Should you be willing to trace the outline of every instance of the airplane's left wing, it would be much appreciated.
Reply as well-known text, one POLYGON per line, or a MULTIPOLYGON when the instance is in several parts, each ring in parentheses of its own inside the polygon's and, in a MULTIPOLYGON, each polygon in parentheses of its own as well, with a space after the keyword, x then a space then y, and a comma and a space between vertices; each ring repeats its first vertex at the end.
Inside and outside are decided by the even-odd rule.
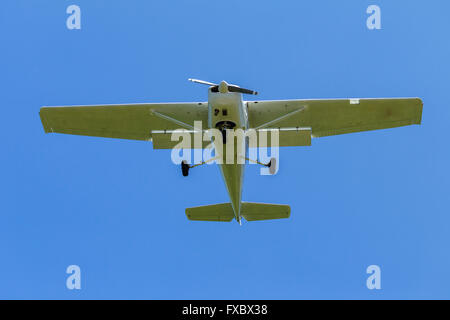
POLYGON ((139 140, 152 140, 152 132, 160 134, 169 131, 179 129, 193 130, 194 125, 194 121, 201 121, 202 127, 207 129, 208 113, 208 106, 207 102, 197 102, 195 103, 163 103, 141 104, 113 105, 79 106, 51 107, 42 107, 40 110, 40 116, 45 132, 49 133, 53 132, 58 133, 113 138, 139 140))

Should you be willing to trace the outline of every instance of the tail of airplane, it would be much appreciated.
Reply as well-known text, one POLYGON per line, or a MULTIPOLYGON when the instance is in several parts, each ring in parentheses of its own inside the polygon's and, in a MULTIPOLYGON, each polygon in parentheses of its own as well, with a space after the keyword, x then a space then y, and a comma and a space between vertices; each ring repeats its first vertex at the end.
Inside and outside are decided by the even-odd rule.
MULTIPOLYGON (((244 217, 248 221, 254 221, 278 219, 289 218, 290 216, 290 205, 268 204, 262 203, 242 202, 241 209, 241 217, 244 217)), ((198 221, 212 221, 231 222, 235 217, 234 212, 230 203, 223 203, 219 204, 194 207, 186 209, 186 215, 189 220, 198 221)))

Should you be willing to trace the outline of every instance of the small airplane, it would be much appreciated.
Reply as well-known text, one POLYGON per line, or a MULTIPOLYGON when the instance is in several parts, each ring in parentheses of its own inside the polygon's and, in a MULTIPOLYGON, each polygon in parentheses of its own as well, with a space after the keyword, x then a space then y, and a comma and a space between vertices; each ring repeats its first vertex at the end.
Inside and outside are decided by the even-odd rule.
MULTIPOLYGON (((181 128, 193 133, 194 123, 199 120, 204 128, 219 130, 223 135, 222 143, 226 145, 226 132, 238 129, 259 131, 264 130, 279 130, 279 146, 311 146, 311 138, 412 125, 421 123, 423 103, 419 98, 358 99, 281 100, 261 101, 243 101, 242 94, 257 95, 256 91, 243 88, 223 81, 218 84, 196 79, 188 80, 209 86, 207 102, 176 103, 153 103, 85 106, 43 107, 39 111, 45 133, 58 133, 113 138, 152 141, 154 149, 167 149, 174 148, 176 143, 170 139, 173 132, 181 128)), ((290 217, 290 206, 284 205, 246 202, 242 201, 242 189, 245 164, 239 163, 219 164, 231 202, 226 203, 187 208, 186 215, 188 219, 198 221, 231 221, 235 219, 240 225, 243 217, 248 221, 254 221, 286 218, 290 217)), ((190 169, 198 165, 191 165, 183 161, 181 165, 182 175, 187 176, 190 169)), ((270 172, 274 172, 276 164, 275 158, 267 163, 256 162, 269 168, 270 172)))

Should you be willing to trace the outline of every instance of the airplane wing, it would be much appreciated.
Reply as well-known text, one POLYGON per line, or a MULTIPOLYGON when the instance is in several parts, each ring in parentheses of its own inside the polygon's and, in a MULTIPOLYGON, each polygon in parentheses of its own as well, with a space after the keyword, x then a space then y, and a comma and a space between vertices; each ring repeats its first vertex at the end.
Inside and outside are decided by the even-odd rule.
POLYGON ((313 137, 320 137, 380 129, 391 128, 421 123, 423 103, 420 98, 395 98, 391 99, 334 99, 312 100, 285 100, 263 101, 251 101, 247 102, 250 129, 268 130, 272 128, 280 128, 280 146, 287 146, 308 145, 308 139, 304 139, 305 133, 309 133, 313 137), (288 141, 283 141, 283 134, 287 137, 288 141), (301 141, 296 143, 295 140, 301 141))
POLYGON ((179 129, 193 130, 194 121, 202 121, 202 128, 207 128, 208 116, 208 106, 207 102, 199 102, 197 103, 165 103, 143 104, 111 105, 81 106, 49 107, 42 107, 40 110, 40 116, 44 129, 46 133, 52 132, 79 135, 138 140, 152 140, 152 131, 155 136, 160 136, 169 131, 179 129))

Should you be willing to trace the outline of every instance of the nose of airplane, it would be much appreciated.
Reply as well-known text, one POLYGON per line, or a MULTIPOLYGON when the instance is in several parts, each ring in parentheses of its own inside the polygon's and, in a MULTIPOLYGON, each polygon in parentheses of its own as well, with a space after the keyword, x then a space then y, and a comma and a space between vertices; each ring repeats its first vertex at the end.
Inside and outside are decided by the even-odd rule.
POLYGON ((228 83, 225 81, 221 81, 219 85, 219 92, 222 93, 228 93, 228 83))

